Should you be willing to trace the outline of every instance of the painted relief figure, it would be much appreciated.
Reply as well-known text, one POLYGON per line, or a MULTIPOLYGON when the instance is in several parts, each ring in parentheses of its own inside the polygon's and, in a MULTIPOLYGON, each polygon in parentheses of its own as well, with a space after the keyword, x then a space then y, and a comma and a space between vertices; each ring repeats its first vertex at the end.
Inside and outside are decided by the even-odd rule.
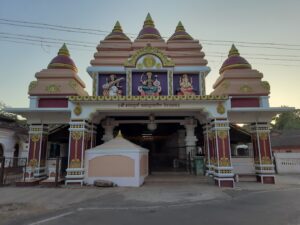
POLYGON ((142 85, 138 87, 138 91, 140 92, 141 96, 150 96, 148 95, 155 96, 159 96, 160 93, 162 89, 160 83, 160 82, 157 77, 157 75, 153 76, 155 77, 153 80, 153 77, 152 72, 147 72, 146 75, 146 79, 144 79, 144 72, 141 76, 140 81, 142 84, 142 85))
POLYGON ((106 79, 106 83, 102 86, 103 90, 103 96, 121 96, 122 94, 122 86, 119 85, 120 81, 121 81, 125 78, 121 78, 123 77, 117 79, 116 75, 112 74, 106 79))
POLYGON ((192 84, 192 78, 189 78, 187 74, 183 74, 180 78, 179 82, 180 88, 177 93, 177 95, 195 95, 195 91, 192 84))

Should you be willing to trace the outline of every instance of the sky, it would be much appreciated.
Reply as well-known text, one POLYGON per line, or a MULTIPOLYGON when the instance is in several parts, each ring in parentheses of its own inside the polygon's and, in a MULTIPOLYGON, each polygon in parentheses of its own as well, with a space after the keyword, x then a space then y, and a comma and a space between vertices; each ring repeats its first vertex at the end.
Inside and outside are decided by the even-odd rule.
POLYGON ((123 31, 129 34, 132 40, 141 29, 146 16, 149 11, 161 36, 169 38, 173 33, 179 20, 183 22, 186 30, 194 39, 198 39, 202 45, 211 70, 206 80, 207 94, 211 93, 213 84, 219 75, 219 70, 228 53, 232 43, 236 45, 241 55, 256 69, 264 74, 263 80, 267 80, 271 84, 270 106, 280 106, 285 105, 300 108, 300 31, 299 27, 300 17, 300 0, 251 0, 246 1, 236 0, 158 0, 83 0, 0 0, 0 101, 12 107, 28 107, 29 103, 27 91, 29 83, 35 79, 34 74, 45 68, 56 55, 64 40, 78 41, 81 46, 69 45, 74 42, 67 41, 71 56, 78 68, 79 75, 86 84, 86 89, 91 95, 92 87, 92 81, 86 70, 96 50, 96 46, 112 29, 116 21, 120 21, 123 31), (81 28, 96 29, 104 32, 92 34, 33 28, 31 24, 22 23, 22 26, 17 26, 10 20, 16 20, 24 22, 40 23, 81 28), (34 39, 28 35, 40 37, 34 39))

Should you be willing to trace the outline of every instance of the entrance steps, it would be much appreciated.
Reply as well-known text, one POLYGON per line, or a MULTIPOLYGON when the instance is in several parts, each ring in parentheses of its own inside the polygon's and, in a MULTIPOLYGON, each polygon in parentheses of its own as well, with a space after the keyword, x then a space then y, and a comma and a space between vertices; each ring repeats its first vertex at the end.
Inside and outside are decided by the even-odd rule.
POLYGON ((185 183, 192 184, 204 184, 213 183, 213 179, 209 177, 205 176, 198 176, 190 174, 187 172, 154 172, 145 179, 145 184, 159 184, 157 183, 165 184, 169 184, 167 183, 174 184, 187 184, 185 183))

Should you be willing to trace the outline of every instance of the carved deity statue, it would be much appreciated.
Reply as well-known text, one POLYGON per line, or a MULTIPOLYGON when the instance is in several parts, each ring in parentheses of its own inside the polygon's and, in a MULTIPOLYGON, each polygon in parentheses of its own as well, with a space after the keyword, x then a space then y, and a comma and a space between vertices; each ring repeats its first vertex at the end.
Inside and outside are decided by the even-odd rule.
POLYGON ((189 78, 187 74, 183 74, 180 78, 179 82, 180 88, 177 93, 177 95, 195 95, 195 91, 192 84, 192 78, 189 78))
POLYGON ((160 93, 162 89, 159 81, 157 75, 153 76, 155 77, 153 80, 153 77, 152 72, 147 72, 146 75, 146 79, 144 79, 144 72, 141 76, 140 81, 142 85, 140 86, 138 86, 138 91, 140 92, 141 96, 159 96, 160 93))
POLYGON ((103 90, 103 96, 121 96, 122 94, 122 86, 119 85, 120 81, 121 81, 125 78, 121 78, 123 77, 117 79, 116 75, 112 74, 106 79, 106 83, 102 86, 103 90))

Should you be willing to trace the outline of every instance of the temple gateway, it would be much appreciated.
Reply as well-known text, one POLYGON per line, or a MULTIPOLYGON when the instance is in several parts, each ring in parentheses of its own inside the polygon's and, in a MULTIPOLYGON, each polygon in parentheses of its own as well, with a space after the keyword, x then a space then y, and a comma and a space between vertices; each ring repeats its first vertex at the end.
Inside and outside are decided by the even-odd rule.
POLYGON ((30 83, 28 92, 30 101, 29 107, 10 109, 10 111, 25 116, 30 126, 28 164, 25 175, 27 180, 48 176, 48 180, 56 174, 51 157, 66 157, 60 162, 61 172, 67 183, 87 183, 94 177, 106 178, 131 187, 131 177, 136 179, 137 186, 141 185, 148 174, 154 171, 178 171, 186 169, 187 162, 191 162, 198 153, 204 155, 206 175, 211 177, 219 187, 234 187, 234 174, 253 174, 260 183, 275 183, 275 175, 269 132, 269 123, 274 115, 288 109, 269 107, 270 84, 262 79, 264 74, 252 68, 246 59, 240 56, 238 49, 232 44, 228 57, 220 67, 218 79, 214 83, 212 93, 206 94, 205 78, 211 72, 200 43, 187 33, 180 21, 168 41, 162 38, 149 13, 136 39, 132 41, 123 31, 118 21, 111 32, 100 42, 87 70, 93 82, 92 96, 85 91, 85 85, 77 73, 77 69, 65 44, 59 50, 57 56, 52 59, 47 68, 35 74, 36 79, 30 83), (237 124, 247 124, 251 131, 241 131, 237 124))

